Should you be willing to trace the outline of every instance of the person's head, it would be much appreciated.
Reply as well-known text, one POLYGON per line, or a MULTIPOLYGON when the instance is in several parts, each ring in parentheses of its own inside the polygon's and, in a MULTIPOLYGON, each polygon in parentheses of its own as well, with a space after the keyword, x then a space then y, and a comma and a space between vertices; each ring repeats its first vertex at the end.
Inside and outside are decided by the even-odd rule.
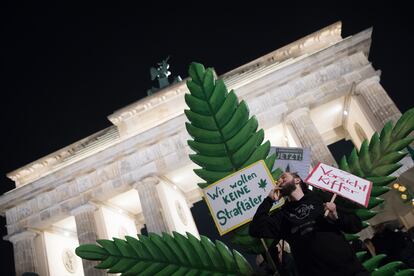
POLYGON ((280 191, 282 196, 290 196, 296 189, 300 189, 304 193, 308 192, 308 188, 307 186, 296 172, 284 172, 279 179, 279 184, 281 189, 280 191))

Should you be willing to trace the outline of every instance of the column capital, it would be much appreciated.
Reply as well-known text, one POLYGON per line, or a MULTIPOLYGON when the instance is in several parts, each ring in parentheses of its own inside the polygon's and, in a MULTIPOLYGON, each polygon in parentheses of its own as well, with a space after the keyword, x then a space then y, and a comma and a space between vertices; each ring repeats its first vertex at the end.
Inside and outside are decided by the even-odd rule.
POLYGON ((357 91, 361 89, 363 89, 370 85, 381 82, 380 81, 380 77, 377 75, 376 75, 369 78, 363 80, 357 84, 355 88, 356 88, 357 91))
POLYGON ((302 116, 309 116, 310 112, 310 109, 307 107, 303 107, 299 108, 286 115, 285 120, 288 124, 291 121, 296 119, 302 116))
POLYGON ((75 216, 81 213, 93 211, 97 210, 98 207, 94 204, 90 203, 89 203, 76 207, 70 211, 70 214, 73 216, 75 216))
POLYGON ((142 181, 136 181, 138 182, 134 182, 130 184, 133 189, 138 190, 139 189, 138 186, 142 184, 142 181))
POLYGON ((140 185, 157 185, 160 181, 158 177, 156 176, 148 176, 143 178, 138 181, 131 184, 131 187, 138 190, 140 185))
POLYGON ((146 177, 141 180, 143 183, 156 185, 157 184, 160 182, 159 178, 157 176, 151 175, 152 176, 148 176, 146 177))
POLYGON ((30 230, 24 230, 24 231, 16 233, 10 236, 4 238, 14 244, 22 240, 33 239, 39 234, 35 232, 30 230))

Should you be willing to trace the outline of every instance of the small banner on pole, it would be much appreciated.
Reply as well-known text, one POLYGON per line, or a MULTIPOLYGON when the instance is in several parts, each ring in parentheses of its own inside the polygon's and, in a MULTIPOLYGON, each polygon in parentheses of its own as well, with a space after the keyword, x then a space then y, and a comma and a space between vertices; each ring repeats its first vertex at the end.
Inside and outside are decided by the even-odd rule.
POLYGON ((283 147, 271 147, 269 155, 276 153, 276 160, 274 164, 273 169, 279 168, 286 172, 288 167, 290 172, 297 172, 302 179, 304 179, 308 176, 310 167, 311 165, 310 148, 283 147))
MULTIPOLYGON (((261 160, 216 182, 203 189, 204 198, 208 206, 220 235, 222 235, 248 222, 253 218, 258 206, 270 192, 274 187, 274 181, 268 169, 263 160, 261 160)), ((277 206, 273 206, 275 209, 277 206)))
POLYGON ((315 187, 328 191, 346 198, 359 204, 367 207, 372 187, 372 182, 369 181, 337 168, 322 163, 318 163, 318 164, 309 175, 306 179, 305 182, 315 187))

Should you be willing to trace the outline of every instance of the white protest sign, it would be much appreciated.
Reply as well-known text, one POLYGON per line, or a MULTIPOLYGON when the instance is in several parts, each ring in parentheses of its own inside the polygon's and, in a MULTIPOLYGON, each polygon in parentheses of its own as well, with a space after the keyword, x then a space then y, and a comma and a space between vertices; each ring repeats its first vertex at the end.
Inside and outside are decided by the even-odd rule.
POLYGON ((302 179, 304 179, 308 176, 311 163, 310 152, 310 148, 283 147, 271 147, 270 154, 276 154, 276 160, 274 164, 273 169, 279 168, 286 172, 288 166, 290 172, 297 172, 302 179))
POLYGON ((336 194, 346 198, 364 206, 367 207, 372 187, 372 182, 346 172, 334 167, 321 163, 319 163, 313 170, 310 174, 305 181, 309 184, 316 187, 336 194))
POLYGON ((204 198, 208 206, 220 235, 224 234, 250 221, 253 217, 259 205, 274 187, 273 179, 265 163, 261 160, 214 183, 203 189, 204 198))

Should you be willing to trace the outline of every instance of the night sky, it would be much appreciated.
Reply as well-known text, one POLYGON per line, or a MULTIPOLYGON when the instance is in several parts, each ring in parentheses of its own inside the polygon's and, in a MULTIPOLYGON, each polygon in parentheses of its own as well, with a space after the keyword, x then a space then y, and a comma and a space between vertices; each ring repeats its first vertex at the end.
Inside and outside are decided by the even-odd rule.
MULTIPOLYGON (((111 125, 106 117, 115 111, 146 96, 147 89, 154 85, 150 79, 149 68, 169 55, 171 73, 186 78, 189 62, 196 61, 215 68, 216 72, 220 75, 337 21, 342 20, 342 36, 346 37, 373 26, 373 40, 369 59, 375 68, 382 70, 381 83, 402 112, 414 106, 414 98, 412 94, 413 39, 411 25, 412 16, 408 7, 395 8, 382 6, 379 2, 362 9, 358 4, 349 2, 341 7, 332 1, 329 7, 300 8, 299 4, 289 7, 271 7, 266 4, 254 6, 238 2, 237 7, 216 6, 205 2, 183 6, 173 3, 166 5, 156 3, 147 7, 88 5, 59 5, 7 6, 0 9, 1 33, 1 91, 2 146, 0 195, 15 186, 5 175, 9 172, 111 125)), ((12 274, 14 270, 10 243, 1 241, 2 263, 2 275, 12 274)), ((3 218, 0 235, 6 235, 3 218)))

